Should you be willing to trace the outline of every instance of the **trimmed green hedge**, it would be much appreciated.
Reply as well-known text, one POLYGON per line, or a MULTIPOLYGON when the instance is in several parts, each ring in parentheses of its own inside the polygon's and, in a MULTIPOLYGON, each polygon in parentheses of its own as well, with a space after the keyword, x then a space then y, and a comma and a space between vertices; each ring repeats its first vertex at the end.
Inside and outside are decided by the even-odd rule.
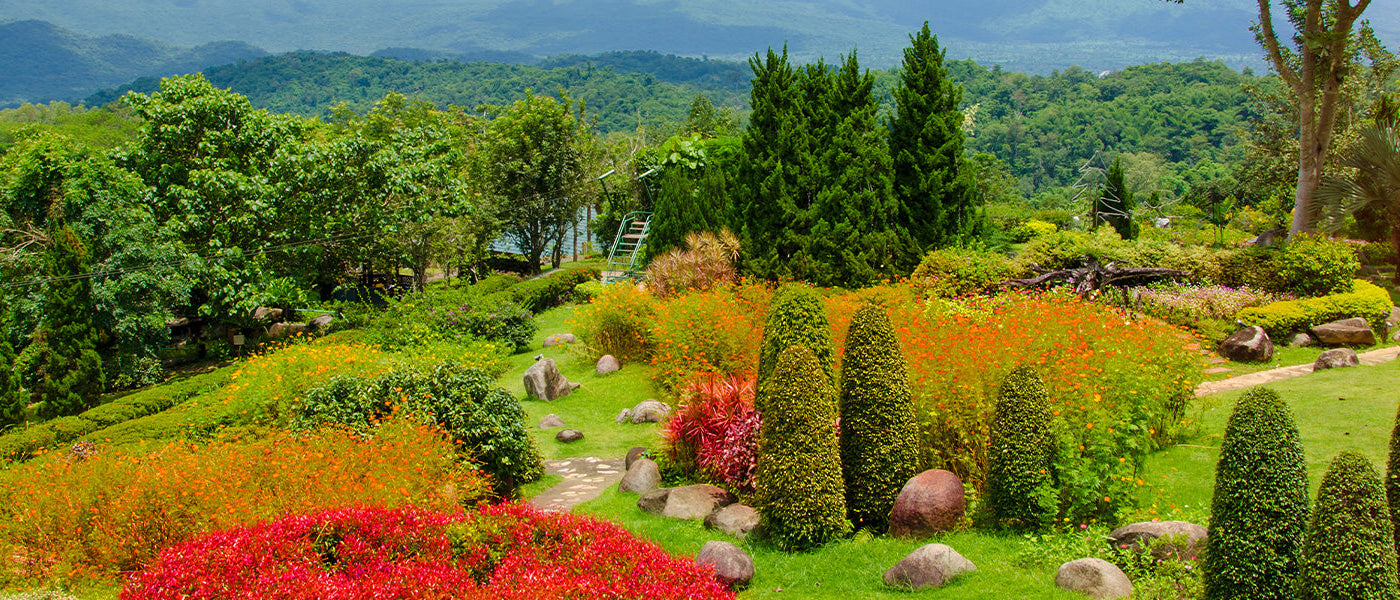
POLYGON ((1385 321, 1391 313, 1392 299, 1387 291, 1366 281, 1354 280, 1352 291, 1315 298, 1278 302, 1261 307, 1253 307, 1242 310, 1236 317, 1239 322, 1247 326, 1257 325, 1264 328, 1275 339, 1318 325, 1337 320, 1355 317, 1365 317, 1372 327, 1383 334, 1385 330, 1385 321))
POLYGON ((533 314, 570 302, 574 289, 580 283, 599 279, 599 271, 592 266, 565 268, 544 276, 517 284, 504 291, 488 295, 485 299, 495 299, 499 296, 511 300, 533 314))
POLYGON ((1397 564, 1392 525, 1388 516, 1385 488, 1377 471, 1369 459, 1355 452, 1345 451, 1335 457, 1321 483, 1303 554, 1298 596, 1303 600, 1394 600, 1400 596, 1397 592, 1397 564))
MULTIPOLYGON (((780 355, 790 347, 799 345, 807 347, 821 366, 829 384, 837 385, 833 375, 835 351, 825 305, 816 289, 804 284, 789 284, 781 287, 775 294, 765 325, 760 348, 757 377, 758 385, 761 389, 775 368, 780 355)), ((761 404, 756 406, 761 412, 764 408, 761 404)))
MULTIPOLYGON (((1394 427, 1391 434, 1385 484, 1390 518, 1394 528, 1396 549, 1397 555, 1400 555, 1400 410, 1397 411, 1394 427)), ((1400 568, 1400 558, 1396 564, 1400 568)))
POLYGON ((985 517, 993 527, 1021 530, 1039 530, 1052 523, 1058 509, 1058 498, 1053 478, 1053 443, 1050 426, 1052 417, 1047 389, 1041 377, 1033 367, 1021 366, 1011 371, 1002 381, 990 431, 988 475, 985 494, 985 517))

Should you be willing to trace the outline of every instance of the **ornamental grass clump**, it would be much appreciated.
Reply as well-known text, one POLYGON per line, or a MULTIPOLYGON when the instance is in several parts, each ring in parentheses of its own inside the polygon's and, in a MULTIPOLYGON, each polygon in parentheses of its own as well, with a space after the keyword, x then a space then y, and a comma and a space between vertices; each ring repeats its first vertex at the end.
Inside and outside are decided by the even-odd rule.
MULTIPOLYGON (((773 300, 763 332, 758 364, 758 383, 760 391, 775 368, 779 355, 791 347, 799 345, 807 347, 815 358, 829 384, 836 383, 833 377, 834 347, 826 307, 817 291, 809 286, 800 284, 788 284, 779 289, 773 300)), ((759 398, 759 410, 763 412, 762 397, 759 398)))
POLYGON ((1058 503, 1052 472, 1053 444, 1050 427, 1051 415, 1045 383, 1033 367, 1021 366, 1012 370, 1001 382, 999 395, 991 425, 988 475, 984 496, 986 521, 994 527, 1021 530, 1039 530, 1052 522, 1057 513, 1058 503))
POLYGON ((920 462, 917 427, 908 381, 907 366, 888 316, 882 308, 867 303, 855 312, 845 342, 846 348, 841 367, 840 429, 840 448, 848 514, 855 527, 883 532, 888 528, 891 510, 904 484, 919 472, 920 462))
POLYGON ((817 357, 806 346, 793 346, 779 355, 770 378, 760 386, 759 393, 763 422, 759 441, 754 506, 763 519, 767 536, 779 549, 795 551, 813 550, 850 532, 851 526, 847 519, 836 426, 837 410, 835 394, 817 357))
POLYGON ((1381 477, 1368 458, 1346 450, 1335 457, 1322 480, 1303 552, 1298 589, 1301 600, 1393 600, 1398 599, 1395 542, 1381 477))
POLYGON ((1264 600, 1293 598, 1308 517, 1307 472, 1299 431, 1285 402, 1271 389, 1254 387, 1240 398, 1228 422, 1222 442, 1212 503, 1207 552, 1202 566, 1205 600, 1264 600))

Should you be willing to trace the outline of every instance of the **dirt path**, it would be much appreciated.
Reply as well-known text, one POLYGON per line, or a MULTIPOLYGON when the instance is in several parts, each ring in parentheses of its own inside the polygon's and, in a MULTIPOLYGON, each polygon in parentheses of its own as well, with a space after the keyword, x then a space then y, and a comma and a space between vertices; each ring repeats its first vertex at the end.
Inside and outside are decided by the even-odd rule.
POLYGON ((619 482, 623 476, 623 459, 601 459, 593 457, 580 457, 568 459, 545 461, 546 473, 563 476, 564 481, 537 495, 530 501, 533 506, 541 510, 550 511, 567 512, 579 504, 598 497, 604 489, 619 482))
MULTIPOLYGON (((1306 364, 1280 368, 1248 374, 1223 380, 1201 383, 1196 390, 1196 397, 1203 397, 1222 392, 1236 390, 1294 378, 1313 372, 1313 364, 1306 364)), ((1400 347, 1389 347, 1358 354, 1362 365, 1376 365, 1395 360, 1400 354, 1400 347)))

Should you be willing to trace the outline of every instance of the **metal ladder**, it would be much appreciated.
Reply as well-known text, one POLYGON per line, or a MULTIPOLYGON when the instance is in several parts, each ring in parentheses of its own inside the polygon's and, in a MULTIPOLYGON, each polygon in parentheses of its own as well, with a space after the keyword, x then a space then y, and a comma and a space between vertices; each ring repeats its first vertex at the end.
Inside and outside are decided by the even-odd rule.
POLYGON ((639 211, 634 211, 625 216, 618 230, 617 236, 610 250, 607 264, 602 271, 601 278, 603 283, 610 283, 624 279, 640 279, 643 274, 641 263, 649 230, 652 213, 639 211))

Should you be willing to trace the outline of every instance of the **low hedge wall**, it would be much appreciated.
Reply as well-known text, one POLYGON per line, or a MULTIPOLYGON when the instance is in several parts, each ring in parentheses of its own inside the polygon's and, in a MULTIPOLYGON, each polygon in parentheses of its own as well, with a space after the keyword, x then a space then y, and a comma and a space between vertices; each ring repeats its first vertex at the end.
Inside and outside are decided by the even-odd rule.
POLYGON ((1318 325, 1337 320, 1356 317, 1365 318, 1377 332, 1383 335, 1385 331, 1385 322, 1391 313, 1392 299, 1387 291, 1366 281, 1354 280, 1352 291, 1313 298, 1278 302, 1264 306, 1243 309, 1236 317, 1239 322, 1247 326, 1257 325, 1265 329, 1270 336, 1276 339, 1318 325))

